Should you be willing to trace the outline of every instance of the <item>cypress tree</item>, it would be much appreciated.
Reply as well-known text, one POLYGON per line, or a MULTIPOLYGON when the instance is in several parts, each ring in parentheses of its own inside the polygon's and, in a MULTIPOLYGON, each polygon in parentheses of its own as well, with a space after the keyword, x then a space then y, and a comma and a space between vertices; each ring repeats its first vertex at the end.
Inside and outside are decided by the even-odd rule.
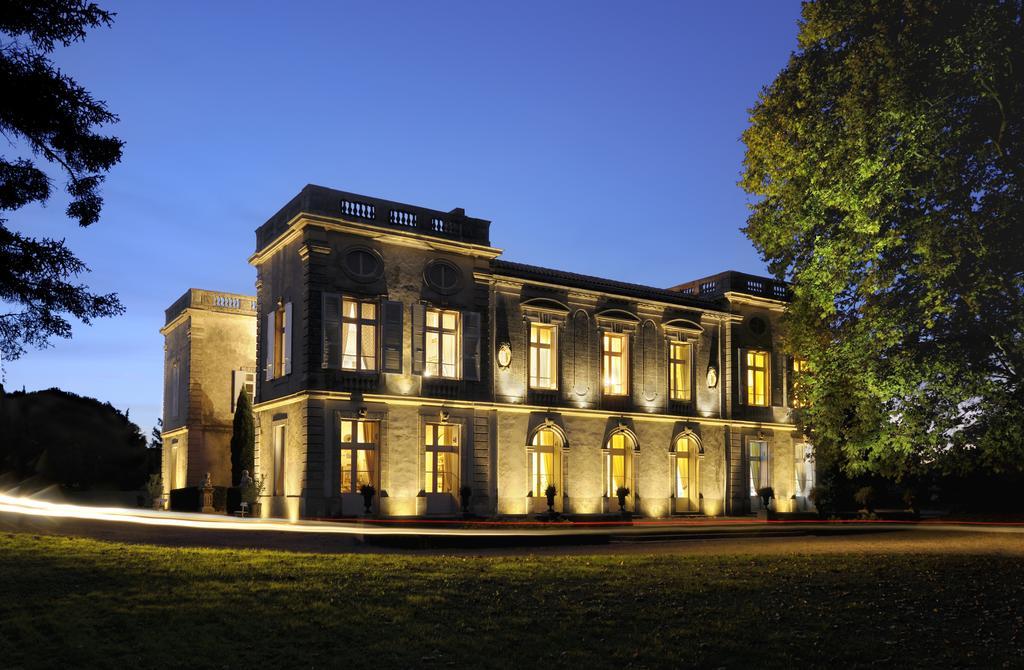
POLYGON ((252 406, 248 395, 243 388, 238 395, 233 421, 233 430, 230 444, 232 473, 232 484, 237 485, 241 478, 242 470, 248 470, 251 476, 253 474, 255 447, 255 433, 252 406))

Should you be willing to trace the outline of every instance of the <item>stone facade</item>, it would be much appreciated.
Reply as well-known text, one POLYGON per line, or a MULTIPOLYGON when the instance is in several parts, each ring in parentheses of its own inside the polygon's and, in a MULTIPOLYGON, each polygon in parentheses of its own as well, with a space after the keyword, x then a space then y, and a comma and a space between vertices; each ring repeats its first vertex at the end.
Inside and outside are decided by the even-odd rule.
MULTIPOLYGON (((454 514, 460 509, 459 489, 470 488, 469 508, 481 515, 524 515, 548 509, 542 486, 555 485, 557 512, 586 515, 618 512, 615 487, 628 487, 627 510, 655 518, 675 513, 742 514, 752 511, 751 486, 772 485, 780 512, 805 508, 810 482, 797 476, 796 437, 791 419, 791 360, 784 355, 777 331, 788 291, 774 280, 729 272, 664 290, 503 261, 490 242, 489 221, 467 217, 462 210, 436 211, 309 185, 257 231, 257 249, 249 261, 256 269, 255 336, 223 347, 255 353, 256 382, 257 470, 270 480, 263 513, 294 518, 352 515, 363 511, 357 483, 369 480, 377 490, 374 513, 392 517, 454 514), (552 335, 553 382, 531 382, 531 329, 552 335), (673 345, 689 354, 686 400, 672 398, 669 356, 673 345), (746 379, 761 369, 762 395, 750 396, 746 379), (614 345, 626 349, 619 364, 603 360, 614 345), (358 424, 371 438, 346 437, 358 424), (608 374, 613 365, 626 365, 620 380, 608 374)), ((194 355, 186 372, 190 379, 208 379, 194 355)), ((181 347, 179 331, 165 327, 168 347, 181 347)), ((189 483, 199 471, 188 466, 189 483)))
POLYGON ((209 471, 213 485, 231 486, 230 443, 235 401, 238 391, 248 382, 251 390, 255 382, 256 314, 254 297, 194 289, 190 289, 165 312, 165 325, 160 331, 165 337, 162 477, 166 491, 199 484, 209 471))

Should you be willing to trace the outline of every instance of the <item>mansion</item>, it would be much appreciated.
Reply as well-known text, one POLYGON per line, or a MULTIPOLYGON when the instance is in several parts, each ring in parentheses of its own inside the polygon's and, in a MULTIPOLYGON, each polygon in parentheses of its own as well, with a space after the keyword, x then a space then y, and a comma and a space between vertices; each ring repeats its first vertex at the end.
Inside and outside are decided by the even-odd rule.
POLYGON ((792 423, 793 387, 802 362, 783 353, 778 323, 787 302, 788 287, 771 279, 731 271, 662 289, 506 261, 491 243, 489 221, 468 217, 462 209, 443 212, 309 185, 255 231, 256 297, 190 289, 166 311, 162 478, 167 490, 197 485, 209 471, 215 485, 231 486, 230 437, 235 400, 243 389, 253 396, 256 431, 256 476, 266 475, 262 514, 291 518, 333 517, 362 514, 361 484, 375 486, 374 512, 386 518, 457 514, 463 487, 471 488, 470 509, 479 515, 525 515, 547 510, 546 489, 556 487, 555 509, 571 516, 617 513, 619 487, 629 489, 625 509, 644 516, 746 514, 757 509, 756 489, 773 486, 777 511, 807 511, 815 474, 810 447, 792 423))

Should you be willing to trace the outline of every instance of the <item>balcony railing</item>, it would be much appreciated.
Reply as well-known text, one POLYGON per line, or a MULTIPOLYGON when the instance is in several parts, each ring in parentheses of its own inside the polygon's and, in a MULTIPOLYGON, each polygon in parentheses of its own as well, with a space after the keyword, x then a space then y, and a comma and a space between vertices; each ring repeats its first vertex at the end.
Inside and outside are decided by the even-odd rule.
POLYGON ((302 192, 257 230, 257 248, 261 249, 284 232, 288 224, 297 214, 304 213, 341 218, 347 220, 481 245, 489 246, 489 221, 468 217, 460 207, 446 212, 349 193, 317 186, 309 185, 302 192))

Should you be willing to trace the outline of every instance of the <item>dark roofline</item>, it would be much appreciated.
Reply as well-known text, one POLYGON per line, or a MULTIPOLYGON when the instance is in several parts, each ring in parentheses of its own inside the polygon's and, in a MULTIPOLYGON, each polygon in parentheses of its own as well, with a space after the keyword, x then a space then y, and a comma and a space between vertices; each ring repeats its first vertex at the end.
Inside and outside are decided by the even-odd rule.
POLYGON ((786 301, 791 300, 791 292, 787 283, 768 277, 730 270, 680 284, 672 287, 668 290, 702 298, 706 300, 724 299, 724 293, 732 292, 766 298, 773 300, 786 301))
POLYGON ((261 250, 284 233, 289 222, 300 213, 305 213, 345 219, 388 229, 414 233, 477 245, 490 246, 489 233, 490 221, 466 216, 463 208, 456 208, 448 212, 337 190, 311 184, 307 184, 300 192, 256 230, 256 252, 261 250))
POLYGON ((714 301, 684 294, 671 290, 619 281, 497 259, 493 259, 490 266, 495 273, 529 280, 560 284, 569 287, 675 304, 688 307, 723 311, 714 301))

